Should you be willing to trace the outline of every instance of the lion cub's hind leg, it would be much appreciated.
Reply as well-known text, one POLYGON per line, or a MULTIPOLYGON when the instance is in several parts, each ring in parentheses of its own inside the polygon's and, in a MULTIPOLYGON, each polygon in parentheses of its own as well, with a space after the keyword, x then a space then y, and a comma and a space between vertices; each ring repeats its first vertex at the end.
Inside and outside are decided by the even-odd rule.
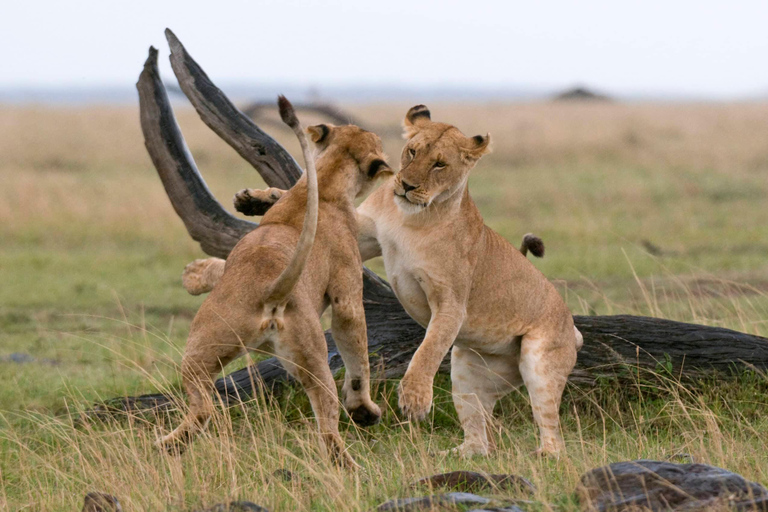
MULTIPOLYGON (((183 386, 188 398, 188 410, 180 425, 173 432, 157 440, 158 447, 169 449, 185 444, 198 432, 205 429, 212 415, 214 406, 213 397, 214 379, 227 364, 244 353, 243 344, 238 335, 233 330, 230 322, 218 321, 194 322, 181 363, 183 386)), ((198 315, 207 313, 205 303, 198 315)))
POLYGON ((210 292, 223 274, 226 261, 219 258, 208 258, 206 259, 198 259, 190 263, 186 266, 182 275, 182 283, 185 290, 192 295, 198 295, 210 292))
POLYGON ((300 312, 295 310, 286 312, 285 327, 280 336, 280 341, 275 347, 276 354, 286 371, 300 382, 309 398, 317 424, 321 440, 333 461, 339 466, 353 468, 359 467, 345 449, 338 427, 340 412, 339 402, 336 390, 336 385, 327 361, 327 347, 324 334, 319 319, 308 311, 300 312))
POLYGON ((540 433, 540 445, 536 452, 538 454, 558 454, 565 448, 560 431, 559 408, 567 379, 576 362, 576 342, 573 328, 569 326, 564 332, 543 334, 535 333, 526 334, 522 341, 520 360, 520 371, 529 394, 534 418, 540 433))
POLYGON ((452 396, 464 433, 464 442, 458 447, 448 451, 466 457, 474 455, 488 455, 494 448, 494 436, 492 420, 493 410, 497 401, 523 382, 514 357, 482 354, 470 349, 454 346, 451 353, 451 368, 452 396))

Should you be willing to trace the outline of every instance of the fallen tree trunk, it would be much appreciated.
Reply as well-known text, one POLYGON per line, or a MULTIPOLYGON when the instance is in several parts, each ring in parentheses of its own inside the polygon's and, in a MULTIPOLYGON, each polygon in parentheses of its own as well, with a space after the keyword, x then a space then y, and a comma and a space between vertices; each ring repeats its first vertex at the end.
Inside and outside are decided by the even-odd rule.
MULTIPOLYGON (((610 316, 574 316, 575 323, 584 336, 585 342, 569 380, 577 384, 592 385, 599 377, 616 378, 639 369, 660 372, 669 377, 681 376, 692 377, 718 371, 726 375, 740 368, 750 367, 762 370, 768 369, 768 339, 726 329, 652 318, 626 315, 610 316)), ((390 379, 402 377, 413 354, 423 339, 425 330, 411 319, 396 300, 382 296, 383 302, 372 303, 366 300, 366 316, 371 364, 375 378, 390 379)), ((288 380, 287 374, 273 358, 233 373, 217 381, 216 389, 225 401, 252 394, 254 381, 262 383, 269 389, 288 380)), ((329 364, 334 372, 344 367, 329 330, 326 337, 329 349, 329 364)), ((447 356, 440 368, 441 373, 449 373, 449 359, 447 356)))
MULTIPOLYGON (((570 380, 579 383, 592 383, 600 376, 617 376, 617 370, 629 367, 670 372, 674 375, 695 375, 715 371, 727 372, 735 368, 751 367, 762 370, 768 369, 768 339, 725 329, 652 318, 621 315, 617 316, 577 316, 573 319, 586 340, 570 380)), ((140 97, 141 121, 147 147, 171 202, 192 236, 207 254, 225 257, 238 240, 258 225, 238 219, 224 210, 212 196, 196 167, 177 125, 157 69, 157 50, 151 49, 137 86, 140 97)), ((171 62, 184 92, 208 125, 252 164, 270 186, 283 186, 293 184, 301 172, 296 163, 282 147, 233 106, 222 92, 214 85, 171 32, 166 31, 172 51, 171 62)), ((422 341, 425 331, 407 315, 387 283, 366 268, 364 274, 364 300, 373 373, 380 378, 394 378, 402 376, 413 353, 422 341)), ((256 385, 271 389, 289 379, 278 361, 272 358, 227 376, 215 382, 217 391, 226 402, 251 395, 256 385)), ((112 400, 112 407, 129 408, 171 404, 170 399, 161 394, 112 400)), ((343 365, 330 333, 326 333, 329 350, 329 364, 335 372, 343 365)), ((440 371, 448 370, 447 358, 440 371)))

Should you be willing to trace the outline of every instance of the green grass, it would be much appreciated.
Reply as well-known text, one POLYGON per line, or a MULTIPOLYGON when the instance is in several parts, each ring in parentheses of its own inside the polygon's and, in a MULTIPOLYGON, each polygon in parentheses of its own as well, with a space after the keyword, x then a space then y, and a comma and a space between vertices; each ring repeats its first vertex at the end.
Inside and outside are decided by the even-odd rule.
MULTIPOLYGON (((639 458, 664 459, 681 452, 737 472, 768 486, 767 428, 768 378, 748 371, 734 380, 711 379, 681 383, 664 372, 632 374, 629 385, 568 386, 561 411, 568 455, 557 460, 531 458, 537 439, 524 389, 503 399, 497 408, 498 449, 491 457, 466 460, 433 455, 462 441, 445 376, 439 379, 431 421, 418 425, 403 422, 396 409, 396 383, 375 381, 375 398, 385 409, 383 423, 364 431, 343 423, 347 444, 365 472, 339 472, 327 462, 317 444, 311 412, 302 389, 289 388, 273 401, 260 399, 218 414, 213 425, 181 458, 160 454, 151 445, 160 430, 169 428, 178 418, 132 418, 103 423, 83 419, 82 412, 101 399, 178 389, 178 366, 191 320, 203 298, 188 296, 179 285, 183 265, 202 255, 171 208, 141 144, 135 112, 128 109, 30 111, 0 107, 0 172, 4 184, 0 197, 0 510, 76 510, 87 492, 98 490, 118 495, 125 510, 184 510, 232 499, 248 499, 274 510, 364 511, 388 499, 408 495, 407 486, 417 478, 446 470, 463 469, 524 475, 537 485, 535 510, 577 510, 572 492, 582 472, 609 462, 639 458), (282 467, 299 474, 299 480, 285 483, 271 474, 282 467), (11 353, 27 353, 34 361, 17 363, 6 360, 11 353)), ((751 135, 767 124, 766 106, 609 106, 512 105, 495 108, 476 106, 433 106, 433 117, 456 122, 470 134, 492 130, 496 151, 474 170, 469 187, 488 224, 515 244, 530 230, 544 238, 548 255, 534 263, 555 282, 575 314, 644 314, 726 327, 768 336, 768 210, 766 206, 768 153, 751 135), (662 254, 648 253, 648 242, 662 254)), ((179 116, 187 140, 212 190, 227 206, 232 193, 245 186, 261 186, 254 173, 185 110, 179 116)), ((378 126, 394 126, 407 108, 357 107, 360 117, 378 120, 378 126)), ((384 146, 396 164, 402 142, 390 136, 384 146)), ((296 153, 290 133, 278 133, 278 139, 296 153)), ((380 260, 370 266, 382 273, 380 260)))

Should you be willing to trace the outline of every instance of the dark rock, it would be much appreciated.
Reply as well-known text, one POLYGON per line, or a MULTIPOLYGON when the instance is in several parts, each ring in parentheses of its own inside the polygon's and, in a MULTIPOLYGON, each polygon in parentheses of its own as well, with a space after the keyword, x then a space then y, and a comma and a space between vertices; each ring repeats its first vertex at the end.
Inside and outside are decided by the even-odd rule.
POLYGON ((491 503, 490 499, 468 493, 462 493, 458 492, 452 493, 420 497, 394 499, 377 506, 377 512, 405 512, 425 510, 441 506, 445 508, 450 506, 461 505, 469 506, 478 505, 486 505, 491 503))
POLYGON ((509 501, 501 502, 469 493, 457 492, 419 497, 394 499, 386 502, 380 505, 376 508, 376 512, 411 512, 429 510, 454 510, 459 507, 463 509, 474 506, 480 506, 489 511, 519 511, 520 509, 511 504, 509 501))
POLYGON ((703 464, 677 464, 669 462, 646 460, 615 463, 589 471, 582 476, 577 490, 580 502, 585 510, 610 511, 636 510, 640 508, 654 510, 706 510, 718 507, 745 510, 768 510, 768 490, 759 484, 748 481, 741 476, 727 470, 703 464))
POLYGON ((294 475, 291 471, 287 469, 282 468, 276 470, 272 473, 272 477, 283 482, 290 482, 298 479, 296 475, 294 475))
POLYGON ((318 480, 310 476, 296 473, 284 468, 279 468, 265 478, 266 482, 272 482, 289 483, 293 485, 305 485, 310 486, 323 485, 318 480))
POLYGON ((502 508, 478 509, 473 509, 467 512, 525 512, 522 508, 513 505, 502 508))
POLYGON ((34 362, 34 357, 26 353, 16 352, 10 354, 4 358, 6 361, 15 363, 19 364, 23 363, 34 362))
POLYGON ((97 492, 90 492, 85 497, 82 512, 122 512, 122 508, 117 498, 108 494, 97 492))
POLYGON ((198 512, 269 512, 267 509, 248 501, 233 501, 227 504, 217 504, 198 512))
POLYGON ((427 487, 434 489, 439 488, 447 488, 462 492, 474 493, 485 490, 502 489, 531 494, 535 493, 535 486, 528 480, 520 476, 508 474, 485 474, 469 471, 456 471, 435 475, 421 479, 411 485, 410 488, 427 487))
POLYGON ((38 359, 31 355, 27 353, 21 352, 15 352, 4 356, 0 356, 0 362, 9 362, 19 364, 32 363, 36 363, 52 365, 58 365, 60 361, 45 358, 43 359, 38 359))

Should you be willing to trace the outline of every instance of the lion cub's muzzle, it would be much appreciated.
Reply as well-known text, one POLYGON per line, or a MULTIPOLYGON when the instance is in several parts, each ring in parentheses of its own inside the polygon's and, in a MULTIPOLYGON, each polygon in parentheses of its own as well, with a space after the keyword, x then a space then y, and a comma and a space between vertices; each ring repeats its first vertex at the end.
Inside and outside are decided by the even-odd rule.
POLYGON ((412 185, 406 182, 398 175, 394 183, 394 195, 402 200, 404 200, 413 205, 424 207, 427 206, 427 201, 423 200, 422 195, 419 190, 420 187, 412 185))

